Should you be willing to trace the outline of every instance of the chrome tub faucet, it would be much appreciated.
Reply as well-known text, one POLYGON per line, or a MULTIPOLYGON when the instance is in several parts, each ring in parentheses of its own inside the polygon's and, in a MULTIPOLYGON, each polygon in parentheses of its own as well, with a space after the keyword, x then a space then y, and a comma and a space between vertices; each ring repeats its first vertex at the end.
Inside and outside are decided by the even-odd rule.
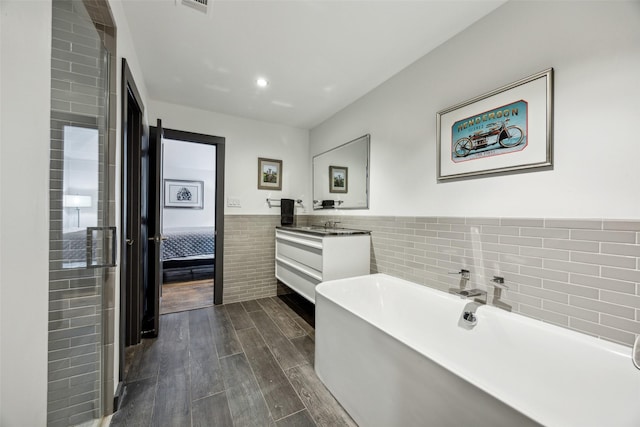
POLYGON ((465 289, 468 281, 470 280, 470 271, 465 269, 461 269, 460 271, 456 272, 450 272, 447 274, 459 274, 460 276, 459 288, 449 288, 449 293, 451 293, 456 294, 457 292, 465 289))
POLYGON ((501 300, 503 290, 507 290, 510 288, 504 284, 504 278, 499 276, 493 276, 495 277, 491 280, 491 284, 494 288, 493 296, 491 304, 499 308, 503 309, 507 311, 512 311, 512 306, 506 303, 501 300))

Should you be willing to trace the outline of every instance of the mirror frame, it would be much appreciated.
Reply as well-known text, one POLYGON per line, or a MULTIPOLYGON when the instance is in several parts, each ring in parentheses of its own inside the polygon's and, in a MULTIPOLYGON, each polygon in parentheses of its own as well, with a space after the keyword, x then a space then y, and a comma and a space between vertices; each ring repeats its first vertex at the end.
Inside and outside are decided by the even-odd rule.
POLYGON ((313 156, 312 161, 312 200, 313 210, 332 210, 330 209, 324 209, 321 204, 321 200, 316 199, 315 195, 316 173, 316 169, 315 160, 316 158, 340 149, 350 144, 363 139, 366 138, 366 158, 365 177, 366 183, 365 187, 366 195, 366 207, 341 207, 339 203, 331 209, 336 210, 370 210, 370 164, 371 142, 371 135, 367 133, 340 145, 313 156))

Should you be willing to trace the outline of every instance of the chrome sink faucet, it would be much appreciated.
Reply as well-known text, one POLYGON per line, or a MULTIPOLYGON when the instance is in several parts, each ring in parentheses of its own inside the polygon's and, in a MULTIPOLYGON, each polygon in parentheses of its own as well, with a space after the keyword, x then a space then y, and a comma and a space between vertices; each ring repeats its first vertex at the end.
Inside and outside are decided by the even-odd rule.
POLYGON ((325 229, 332 228, 337 228, 338 224, 342 222, 338 221, 333 221, 333 222, 329 220, 325 222, 324 227, 325 229))

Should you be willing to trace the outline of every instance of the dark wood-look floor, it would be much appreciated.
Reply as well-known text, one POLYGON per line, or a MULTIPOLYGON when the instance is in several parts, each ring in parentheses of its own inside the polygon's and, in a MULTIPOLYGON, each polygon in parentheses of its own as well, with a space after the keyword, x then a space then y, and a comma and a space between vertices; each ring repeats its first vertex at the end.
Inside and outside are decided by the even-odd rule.
POLYGON ((160 309, 161 314, 166 314, 213 306, 213 280, 200 280, 202 281, 183 282, 163 285, 160 309))
POLYGON ((275 297, 164 315, 161 317, 160 336, 156 339, 147 339, 137 346, 128 348, 126 375, 127 388, 121 409, 112 417, 111 426, 221 426, 225 427, 254 426, 290 427, 319 426, 352 426, 356 425, 315 375, 313 367, 314 355, 314 329, 279 298, 275 297))

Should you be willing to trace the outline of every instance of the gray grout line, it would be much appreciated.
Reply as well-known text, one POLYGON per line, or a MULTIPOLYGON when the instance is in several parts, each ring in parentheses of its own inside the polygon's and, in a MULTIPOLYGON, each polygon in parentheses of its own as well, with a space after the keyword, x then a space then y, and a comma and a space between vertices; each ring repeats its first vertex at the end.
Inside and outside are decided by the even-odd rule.
MULTIPOLYGON (((305 408, 288 415, 287 415, 276 420, 273 421, 278 422, 285 419, 302 412, 304 411, 308 411, 305 404, 305 408)), ((304 401, 303 404, 304 406, 304 401)), ((314 422, 315 424, 315 419, 314 422)))

